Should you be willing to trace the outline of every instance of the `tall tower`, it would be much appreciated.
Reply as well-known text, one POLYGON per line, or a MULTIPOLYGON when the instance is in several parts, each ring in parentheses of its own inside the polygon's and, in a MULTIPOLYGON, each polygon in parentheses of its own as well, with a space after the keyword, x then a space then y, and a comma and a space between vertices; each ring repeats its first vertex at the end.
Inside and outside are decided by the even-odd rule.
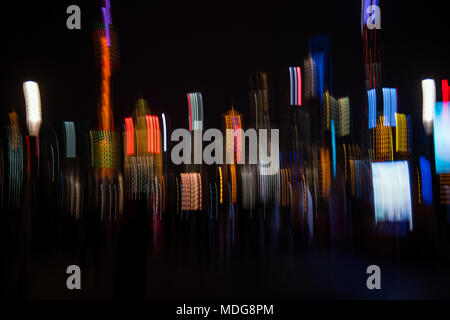
POLYGON ((362 122, 364 124, 361 129, 363 139, 362 144, 372 149, 372 138, 379 116, 383 116, 381 82, 381 49, 380 45, 381 39, 381 19, 380 0, 362 0, 361 17, 361 34, 363 46, 363 53, 365 76, 365 107, 362 122), (368 128, 370 134, 366 134, 367 130, 368 128))
POLYGON ((91 164, 95 171, 95 185, 99 192, 95 192, 95 201, 100 211, 100 221, 114 222, 121 216, 123 200, 123 178, 120 171, 122 155, 121 144, 122 140, 121 133, 115 130, 112 104, 111 99, 111 78, 113 71, 118 69, 117 37, 112 24, 110 2, 109 0, 104 0, 101 10, 103 22, 98 24, 93 33, 95 51, 97 64, 100 70, 100 93, 98 101, 98 128, 90 131, 91 145, 91 164))
POLYGON ((110 2, 109 0, 105 0, 104 5, 101 9, 103 22, 98 24, 94 32, 94 42, 96 53, 96 61, 101 73, 100 92, 98 107, 99 129, 108 131, 114 129, 114 122, 111 98, 111 77, 113 72, 117 70, 119 65, 118 52, 118 47, 117 34, 112 23, 110 2))
POLYGON ((94 167, 99 168, 101 177, 107 176, 113 178, 113 170, 119 167, 118 162, 120 150, 120 136, 114 130, 114 121, 112 104, 111 99, 111 78, 113 71, 118 70, 118 63, 117 36, 112 23, 110 1, 105 0, 101 10, 103 22, 98 24, 93 33, 94 41, 94 46, 96 53, 96 61, 100 71, 100 94, 98 102, 98 130, 91 131, 91 136, 93 148, 92 162, 94 167))

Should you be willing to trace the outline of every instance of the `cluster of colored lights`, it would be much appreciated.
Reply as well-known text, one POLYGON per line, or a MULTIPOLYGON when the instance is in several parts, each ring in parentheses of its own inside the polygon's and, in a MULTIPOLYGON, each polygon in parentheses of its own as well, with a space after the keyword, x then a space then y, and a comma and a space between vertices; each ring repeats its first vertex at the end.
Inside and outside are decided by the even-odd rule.
POLYGON ((120 158, 121 160, 120 144, 121 140, 119 135, 117 132, 101 130, 92 130, 90 133, 91 138, 92 154, 92 166, 94 167, 106 169, 116 169, 120 168, 120 158))
POLYGON ((407 120, 406 115, 397 113, 396 116, 396 124, 397 122, 396 131, 396 151, 399 152, 408 152, 408 131, 407 120))
POLYGON ((393 161, 393 144, 391 127, 384 125, 385 121, 383 116, 380 116, 376 127, 375 128, 374 136, 375 144, 374 142, 375 150, 375 161, 393 161))

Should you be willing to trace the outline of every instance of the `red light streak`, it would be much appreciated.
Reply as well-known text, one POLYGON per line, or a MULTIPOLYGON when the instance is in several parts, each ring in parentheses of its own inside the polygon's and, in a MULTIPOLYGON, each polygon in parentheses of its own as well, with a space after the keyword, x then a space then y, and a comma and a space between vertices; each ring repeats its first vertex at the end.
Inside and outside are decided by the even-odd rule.
POLYGON ((127 117, 129 118, 125 118, 126 132, 127 153, 127 155, 133 155, 134 153, 134 128, 133 121, 131 117, 127 117))
POLYGON ((300 67, 296 67, 297 79, 297 103, 300 107, 301 105, 302 99, 301 94, 302 96, 301 85, 301 72, 300 67))
POLYGON ((151 153, 160 153, 160 143, 159 122, 157 116, 148 115, 146 116, 147 124, 147 140, 148 152, 151 153))

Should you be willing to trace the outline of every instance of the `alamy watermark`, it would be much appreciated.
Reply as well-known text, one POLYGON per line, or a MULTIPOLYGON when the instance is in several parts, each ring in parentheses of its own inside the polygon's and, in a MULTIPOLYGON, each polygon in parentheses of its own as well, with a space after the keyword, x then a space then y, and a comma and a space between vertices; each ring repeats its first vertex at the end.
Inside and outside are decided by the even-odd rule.
POLYGON ((79 266, 77 265, 71 265, 67 267, 66 272, 69 275, 66 281, 66 286, 69 290, 73 290, 75 289, 80 290, 81 288, 81 270, 79 266))
POLYGON ((66 13, 71 15, 66 19, 66 25, 69 30, 75 30, 73 29, 80 30, 81 28, 81 10, 79 6, 77 5, 71 5, 67 7, 66 12, 66 13))
POLYGON ((379 266, 377 265, 371 265, 367 267, 366 273, 370 275, 366 281, 366 285, 369 290, 373 290, 375 289, 380 290, 381 288, 381 270, 379 266))
POLYGON ((279 169, 279 129, 259 129, 258 132, 254 129, 249 129, 245 131, 241 129, 226 129, 225 150, 224 147, 224 139, 222 131, 212 128, 205 131, 197 130, 191 132, 186 129, 179 128, 173 131, 171 137, 171 141, 179 142, 173 148, 171 152, 171 159, 173 163, 177 165, 182 164, 223 164, 225 160, 225 164, 259 164, 264 170, 260 171, 262 175, 273 175, 277 173, 279 169), (203 150, 203 142, 210 142, 203 150), (268 133, 270 130, 270 139, 268 139, 268 133))

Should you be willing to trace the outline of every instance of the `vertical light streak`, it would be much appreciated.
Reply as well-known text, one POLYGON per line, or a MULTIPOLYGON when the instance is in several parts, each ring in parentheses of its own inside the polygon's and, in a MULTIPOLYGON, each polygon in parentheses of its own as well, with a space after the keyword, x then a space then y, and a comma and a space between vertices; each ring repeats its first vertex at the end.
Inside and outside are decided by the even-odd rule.
POLYGON ((148 115, 146 115, 145 118, 147 121, 147 152, 149 153, 153 153, 153 135, 152 137, 153 131, 153 127, 152 116, 148 115))
POLYGON ((223 202, 223 184, 222 169, 223 168, 219 167, 219 178, 220 184, 219 188, 220 192, 220 204, 224 203, 223 202))
POLYGON ((65 133, 66 153, 66 157, 69 158, 75 158, 76 156, 76 141, 75 126, 73 122, 69 122, 65 121, 63 124, 65 129, 65 133))
POLYGON ((293 73, 292 67, 289 67, 290 83, 290 105, 292 106, 294 103, 294 94, 293 73))
POLYGON ((436 100, 436 87, 435 80, 431 79, 426 79, 422 81, 422 92, 423 102, 422 109, 423 107, 422 116, 422 120, 425 131, 428 135, 432 134, 433 130, 434 111, 436 100))
POLYGON ((191 95, 189 92, 187 95, 188 99, 189 113, 189 130, 192 131, 192 112, 191 99, 191 95))
POLYGON ((297 101, 297 94, 298 94, 297 90, 298 86, 297 83, 298 79, 296 69, 297 68, 293 67, 292 68, 294 75, 294 79, 293 88, 294 86, 293 95, 293 105, 296 105, 297 101))
POLYGON ((105 7, 103 7, 101 8, 104 22, 105 28, 105 35, 107 43, 107 45, 109 48, 111 44, 110 41, 110 37, 109 24, 107 16, 107 11, 105 7))
POLYGON ((301 106, 302 100, 302 88, 301 71, 300 67, 289 67, 290 85, 290 106, 301 106))
POLYGON ((159 118, 156 116, 154 116, 155 126, 155 153, 160 153, 161 148, 160 143, 160 131, 159 118))
POLYGON ((389 91, 391 102, 391 106, 390 113, 389 118, 390 116, 390 125, 393 127, 397 126, 396 125, 396 120, 395 115, 397 112, 397 103, 398 99, 397 88, 390 88, 389 91))
POLYGON ((192 125, 192 130, 197 130, 198 111, 198 103, 197 96, 194 92, 192 95, 193 102, 192 125))
POLYGON ((331 120, 331 129, 332 147, 332 152, 333 170, 333 177, 336 178, 336 152, 335 135, 335 129, 334 120, 331 120))
POLYGON ((369 130, 374 128, 375 126, 376 128, 376 119, 377 119, 376 115, 377 109, 376 111, 377 101, 376 93, 375 89, 371 89, 367 91, 368 97, 369 112, 368 115, 368 124, 369 130))
POLYGON ((420 160, 421 182, 421 189, 423 201, 426 205, 432 205, 432 186, 431 169, 430 162, 424 157, 422 156, 418 159, 420 160))
POLYGON ((133 120, 131 117, 127 117, 126 119, 125 117, 126 135, 126 139, 127 155, 133 155, 134 153, 134 129, 133 120))
POLYGON ((443 110, 443 115, 446 119, 448 115, 448 109, 449 93, 448 80, 442 80, 442 92, 443 110))
POLYGON ((112 113, 111 109, 110 98, 110 88, 111 68, 109 48, 105 37, 100 37, 101 51, 101 67, 102 71, 101 74, 102 78, 101 87, 101 95, 99 113, 99 124, 100 130, 111 130, 113 125, 112 113))
POLYGON ((388 88, 382 88, 383 100, 383 112, 384 118, 383 116, 384 122, 384 126, 391 126, 390 119, 391 108, 391 104, 390 93, 388 88))
POLYGON ((166 152, 167 150, 167 138, 166 123, 165 114, 163 113, 162 112, 163 129, 163 151, 166 152))
POLYGON ((157 116, 151 115, 146 115, 147 127, 147 152, 150 153, 160 153, 160 139, 159 124, 159 120, 157 116))
POLYGON ((302 87, 301 71, 300 67, 296 67, 297 79, 297 102, 298 106, 301 106, 302 102, 302 90, 301 85, 302 87))
POLYGON ((39 87, 37 83, 33 81, 27 81, 23 83, 23 87, 26 105, 26 109, 27 125, 29 132, 30 136, 36 137, 38 135, 42 120, 41 109, 41 103, 39 87))

